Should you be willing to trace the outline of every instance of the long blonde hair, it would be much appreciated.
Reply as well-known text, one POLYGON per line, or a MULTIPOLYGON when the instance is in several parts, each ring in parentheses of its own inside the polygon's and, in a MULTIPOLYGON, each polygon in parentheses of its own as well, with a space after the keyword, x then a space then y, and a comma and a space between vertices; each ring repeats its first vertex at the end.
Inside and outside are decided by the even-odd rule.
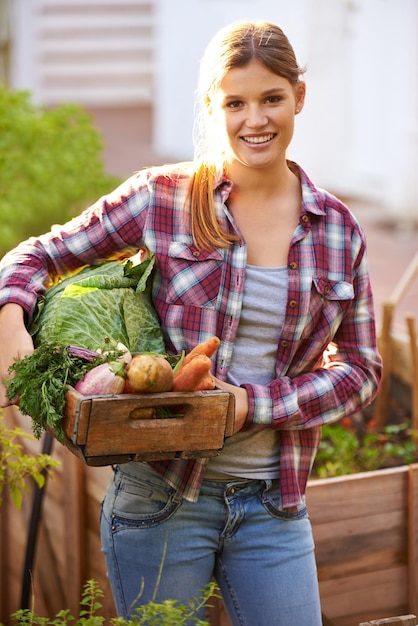
POLYGON ((215 246, 226 247, 236 239, 234 235, 225 231, 218 222, 215 210, 213 193, 216 182, 224 172, 226 161, 226 147, 220 137, 214 118, 209 111, 208 102, 219 87, 229 69, 246 66, 253 59, 258 60, 270 71, 288 80, 293 85, 297 84, 305 70, 298 65, 294 51, 284 32, 275 24, 263 21, 241 21, 221 29, 209 43, 201 60, 196 102, 196 113, 194 133, 195 147, 194 163, 195 167, 190 184, 188 199, 191 216, 192 235, 196 246, 205 249, 215 246))

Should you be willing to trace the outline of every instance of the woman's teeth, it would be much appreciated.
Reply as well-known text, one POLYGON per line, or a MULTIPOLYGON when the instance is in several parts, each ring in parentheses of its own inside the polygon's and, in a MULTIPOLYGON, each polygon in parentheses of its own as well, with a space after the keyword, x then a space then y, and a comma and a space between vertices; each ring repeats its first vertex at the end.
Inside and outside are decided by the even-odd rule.
POLYGON ((244 141, 248 142, 249 143, 258 144, 266 142, 272 139, 274 137, 273 133, 268 135, 261 136, 255 137, 243 137, 244 141))

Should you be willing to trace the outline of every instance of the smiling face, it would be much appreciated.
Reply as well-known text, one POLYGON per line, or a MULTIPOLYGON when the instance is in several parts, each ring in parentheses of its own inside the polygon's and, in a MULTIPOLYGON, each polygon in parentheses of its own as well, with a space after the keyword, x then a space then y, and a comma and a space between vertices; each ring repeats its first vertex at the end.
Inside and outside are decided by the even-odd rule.
POLYGON ((208 105, 228 147, 226 152, 229 163, 238 162, 248 167, 257 168, 273 167, 286 161, 286 152, 293 136, 295 115, 302 109, 305 95, 305 85, 302 81, 293 86, 287 79, 268 70, 262 63, 253 59, 247 65, 230 69, 225 75, 218 89, 212 96, 208 105))

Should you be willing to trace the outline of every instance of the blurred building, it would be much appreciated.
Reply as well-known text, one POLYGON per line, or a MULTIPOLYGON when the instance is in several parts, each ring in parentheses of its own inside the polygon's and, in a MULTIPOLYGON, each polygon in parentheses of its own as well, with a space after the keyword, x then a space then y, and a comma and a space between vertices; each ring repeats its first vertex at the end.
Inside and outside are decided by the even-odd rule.
POLYGON ((272 20, 283 26, 295 48, 300 64, 307 66, 306 78, 308 89, 305 109, 297 119, 295 138, 289 155, 307 169, 316 182, 343 196, 359 196, 378 206, 384 218, 406 226, 418 224, 418 0, 236 0, 235 0, 0 0, 0 79, 5 76, 12 88, 29 88, 37 101, 51 105, 64 101, 77 101, 94 108, 120 108, 138 105, 151 110, 152 150, 166 159, 186 159, 192 156, 193 99, 200 57, 207 42, 218 28, 234 20, 247 18, 272 20), (6 24, 7 6, 10 12, 10 29, 6 24))
POLYGON ((37 100, 50 104, 66 101, 73 101, 96 105, 103 105, 139 102, 150 102, 153 69, 153 1, 138 0, 0 0, 5 6, 9 6, 13 31, 12 48, 11 87, 29 87, 37 100))

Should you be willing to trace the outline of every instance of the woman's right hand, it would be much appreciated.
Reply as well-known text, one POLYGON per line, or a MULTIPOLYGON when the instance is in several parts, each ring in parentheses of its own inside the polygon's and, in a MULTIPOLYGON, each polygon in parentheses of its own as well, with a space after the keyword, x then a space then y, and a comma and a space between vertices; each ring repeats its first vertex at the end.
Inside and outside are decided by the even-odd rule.
POLYGON ((245 388, 236 386, 225 382, 215 378, 217 388, 233 393, 235 397, 235 411, 234 434, 240 431, 246 420, 248 412, 248 395, 245 388))
POLYGON ((5 386, 1 382, 10 377, 9 368, 13 363, 15 359, 21 359, 27 355, 32 354, 34 350, 33 341, 24 324, 24 311, 19 305, 12 303, 4 304, 0 309, 0 407, 9 406, 14 403, 7 398, 5 386))

